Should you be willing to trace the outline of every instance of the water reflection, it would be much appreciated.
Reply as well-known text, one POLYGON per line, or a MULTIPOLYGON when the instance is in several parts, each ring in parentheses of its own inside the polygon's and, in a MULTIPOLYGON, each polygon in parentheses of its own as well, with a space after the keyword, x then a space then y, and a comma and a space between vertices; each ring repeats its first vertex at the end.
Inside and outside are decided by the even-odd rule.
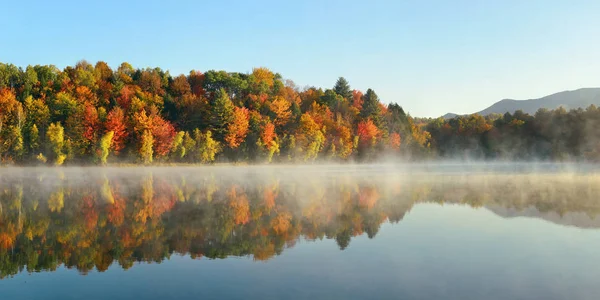
POLYGON ((103 272, 115 263, 124 269, 131 268, 135 262, 161 262, 175 253, 188 255, 192 258, 225 258, 229 256, 250 256, 255 260, 267 260, 294 246, 299 239, 334 239, 341 250, 351 247, 353 237, 365 234, 370 238, 375 238, 383 222, 399 223, 414 205, 425 202, 465 204, 475 208, 484 207, 503 217, 535 217, 559 224, 587 228, 600 228, 600 203, 597 198, 600 193, 600 176, 593 174, 561 173, 476 173, 468 174, 398 171, 377 169, 351 170, 344 168, 315 169, 311 168, 188 168, 60 169, 17 169, 3 170, 0 179, 0 278, 11 276, 25 270, 29 272, 53 271, 62 265, 76 269, 83 274, 94 269, 103 272))

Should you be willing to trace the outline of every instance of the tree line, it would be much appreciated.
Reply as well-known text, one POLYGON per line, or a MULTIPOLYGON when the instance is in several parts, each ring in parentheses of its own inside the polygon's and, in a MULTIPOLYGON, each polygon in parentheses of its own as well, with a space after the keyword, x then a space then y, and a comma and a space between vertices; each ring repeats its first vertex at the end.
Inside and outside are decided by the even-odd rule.
POLYGON ((163 163, 202 163, 223 162, 278 163, 326 161, 369 161, 386 158, 427 159, 439 157, 489 159, 587 159, 596 160, 600 157, 597 128, 600 123, 600 113, 595 106, 566 112, 563 108, 552 111, 542 110, 532 116, 517 111, 513 114, 482 116, 477 115, 461 116, 449 120, 412 118, 396 102, 384 105, 372 89, 362 92, 351 88, 347 80, 341 76, 330 89, 311 87, 301 88, 266 68, 254 68, 251 73, 243 73, 209 70, 205 72, 192 71, 187 75, 172 76, 160 68, 134 69, 129 63, 122 63, 115 71, 102 61, 92 65, 84 60, 61 70, 51 65, 28 66, 24 69, 10 64, 0 63, 0 162, 6 164, 52 164, 163 163))
POLYGON ((281 162, 307 162, 322 159, 337 161, 375 159, 380 153, 401 154, 402 148, 427 149, 427 134, 415 125, 412 118, 397 104, 383 105, 375 92, 370 89, 364 93, 351 89, 345 78, 339 78, 333 87, 325 90, 313 87, 300 89, 292 82, 265 68, 254 68, 250 74, 210 70, 204 73, 192 71, 187 75, 173 76, 159 68, 134 69, 129 63, 123 63, 114 71, 104 61, 92 65, 84 60, 60 70, 53 66, 29 66, 23 69, 10 64, 0 64, 0 159, 5 163, 85 164, 89 163, 132 162, 149 164, 154 162, 209 163, 216 161, 281 162))

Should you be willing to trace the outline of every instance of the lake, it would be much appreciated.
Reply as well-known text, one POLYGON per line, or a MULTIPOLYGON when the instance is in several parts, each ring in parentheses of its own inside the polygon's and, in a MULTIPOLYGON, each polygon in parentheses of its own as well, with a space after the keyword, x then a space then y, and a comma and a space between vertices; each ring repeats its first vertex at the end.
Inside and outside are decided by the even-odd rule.
POLYGON ((377 165, 160 167, 88 168, 0 168, 0 299, 406 299, 597 299, 600 294, 600 171, 596 165, 564 164, 444 164, 377 165))

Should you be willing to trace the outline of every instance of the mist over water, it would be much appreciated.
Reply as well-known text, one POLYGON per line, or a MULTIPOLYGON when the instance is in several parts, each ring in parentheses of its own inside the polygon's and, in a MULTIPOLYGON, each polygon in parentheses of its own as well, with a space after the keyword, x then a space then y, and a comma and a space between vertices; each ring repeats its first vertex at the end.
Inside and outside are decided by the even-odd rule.
POLYGON ((589 299, 600 292, 595 280, 600 274, 598 267, 600 239, 600 168, 595 164, 515 163, 448 163, 292 166, 134 167, 128 168, 1 168, 0 174, 0 290, 11 299, 19 295, 29 299, 63 299, 69 297, 94 299, 139 297, 147 299, 206 296, 221 298, 269 298, 328 299, 332 298, 479 299, 589 299))

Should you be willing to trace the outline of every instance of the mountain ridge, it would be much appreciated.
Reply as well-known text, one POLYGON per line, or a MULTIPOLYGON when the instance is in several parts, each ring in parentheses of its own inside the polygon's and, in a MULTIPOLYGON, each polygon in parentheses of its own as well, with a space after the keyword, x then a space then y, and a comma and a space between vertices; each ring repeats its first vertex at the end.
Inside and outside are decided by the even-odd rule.
MULTIPOLYGON (((579 89, 559 92, 539 98, 522 100, 508 99, 503 99, 476 113, 484 116, 494 113, 503 114, 507 112, 512 113, 519 110, 532 115, 540 108, 555 109, 561 106, 568 110, 569 109, 585 108, 592 104, 600 105, 600 88, 581 88, 579 89)), ((448 113, 442 116, 445 120, 459 116, 461 114, 448 113)))

